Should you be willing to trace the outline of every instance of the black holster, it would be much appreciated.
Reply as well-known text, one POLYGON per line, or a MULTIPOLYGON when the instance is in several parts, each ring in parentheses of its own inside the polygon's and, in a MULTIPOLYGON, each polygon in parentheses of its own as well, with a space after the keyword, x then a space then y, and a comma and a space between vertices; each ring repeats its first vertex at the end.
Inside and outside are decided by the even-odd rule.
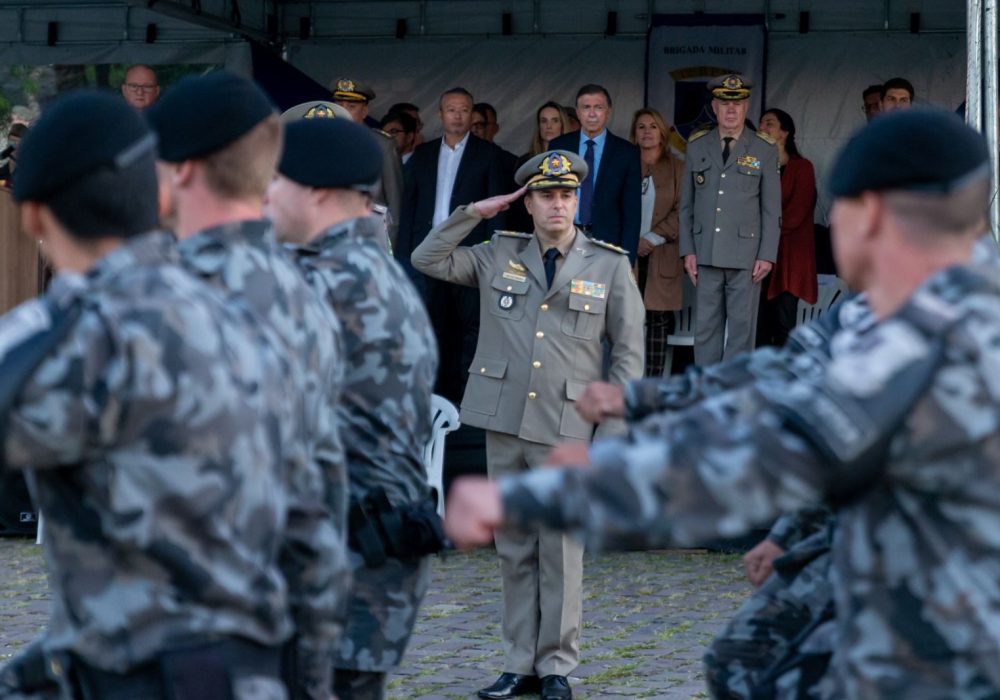
POLYGON ((360 553, 368 567, 375 568, 384 565, 389 558, 409 561, 440 552, 451 547, 443 530, 443 524, 436 511, 437 497, 435 490, 424 500, 394 507, 381 487, 368 492, 363 499, 351 499, 349 515, 349 543, 352 549, 360 553))

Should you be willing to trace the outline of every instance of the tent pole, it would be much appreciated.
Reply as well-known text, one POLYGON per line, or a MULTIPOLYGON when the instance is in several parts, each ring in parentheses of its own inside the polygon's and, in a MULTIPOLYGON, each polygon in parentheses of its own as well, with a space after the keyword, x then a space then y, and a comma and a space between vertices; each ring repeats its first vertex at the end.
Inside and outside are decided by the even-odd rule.
POLYGON ((967 78, 966 101, 966 121, 972 127, 978 130, 982 130, 982 0, 967 0, 967 78))
POLYGON ((983 18, 984 28, 984 46, 982 71, 984 78, 983 104, 984 122, 983 130, 985 134, 991 159, 992 171, 994 175, 992 199, 990 209, 990 224, 995 236, 1000 229, 1000 200, 997 196, 997 174, 1000 163, 998 151, 998 78, 998 21, 997 12, 1000 0, 985 0, 983 18))

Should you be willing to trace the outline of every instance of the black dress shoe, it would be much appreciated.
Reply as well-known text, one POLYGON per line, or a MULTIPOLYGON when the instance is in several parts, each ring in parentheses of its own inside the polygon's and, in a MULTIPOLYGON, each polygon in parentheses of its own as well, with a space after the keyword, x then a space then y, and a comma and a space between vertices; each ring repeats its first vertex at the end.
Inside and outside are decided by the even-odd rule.
POLYGON ((546 675, 541 680, 541 700, 571 700, 572 696, 572 691, 566 677, 557 675, 546 675))
POLYGON ((503 672, 494 684, 477 692, 478 696, 489 700, 499 700, 532 693, 537 693, 539 689, 539 678, 534 675, 523 675, 503 672))

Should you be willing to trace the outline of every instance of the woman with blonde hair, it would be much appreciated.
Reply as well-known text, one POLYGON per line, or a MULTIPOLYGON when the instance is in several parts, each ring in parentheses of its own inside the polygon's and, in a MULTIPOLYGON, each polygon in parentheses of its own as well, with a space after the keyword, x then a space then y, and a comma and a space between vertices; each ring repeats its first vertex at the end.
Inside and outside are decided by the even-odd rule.
MULTIPOLYGON (((515 164, 513 172, 517 171, 520 167, 531 158, 548 150, 549 144, 553 139, 569 131, 569 122, 564 108, 554 101, 547 101, 537 111, 534 131, 529 151, 518 158, 515 164)), ((506 216, 506 225, 510 230, 529 232, 533 231, 534 224, 521 199, 511 204, 506 216)))
POLYGON ((646 107, 637 111, 632 120, 629 140, 640 148, 642 180, 641 236, 638 244, 637 277, 646 309, 646 376, 659 376, 671 369, 664 367, 667 337, 674 331, 674 311, 683 307, 683 273, 678 244, 679 226, 678 213, 683 164, 670 150, 668 142, 671 131, 658 111, 646 107))

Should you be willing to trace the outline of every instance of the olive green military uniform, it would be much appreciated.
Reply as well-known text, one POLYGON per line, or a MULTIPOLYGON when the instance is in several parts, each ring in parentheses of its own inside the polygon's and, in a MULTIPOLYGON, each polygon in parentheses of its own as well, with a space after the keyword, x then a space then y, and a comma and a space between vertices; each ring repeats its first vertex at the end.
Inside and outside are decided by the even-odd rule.
MULTIPOLYGON (((578 415, 574 403, 589 382, 601 379, 604 339, 611 345, 609 381, 622 385, 642 375, 644 308, 624 250, 590 239, 578 230, 548 287, 539 241, 533 234, 499 232, 488 242, 469 247, 457 246, 482 219, 473 206, 461 208, 429 233, 412 254, 414 268, 432 277, 480 289, 481 321, 479 340, 461 408, 461 421, 487 430, 487 459, 491 478, 519 472, 542 464, 551 446, 565 440, 591 441, 595 429, 578 415)), ((578 642, 581 620, 582 547, 575 541, 544 529, 527 532, 501 531, 495 536, 503 580, 505 671, 525 675, 568 675, 578 664, 578 642)), ((607 422, 597 429, 599 437, 624 430, 622 422, 607 422)))
POLYGON ((706 366, 751 350, 754 346, 757 308, 760 295, 759 284, 752 281, 752 270, 756 260, 775 262, 780 235, 781 193, 777 148, 769 137, 746 128, 730 145, 730 156, 723 162, 723 142, 717 129, 696 134, 689 140, 685 164, 679 213, 680 225, 679 240, 681 257, 695 253, 697 259, 695 360, 698 365, 706 366))

